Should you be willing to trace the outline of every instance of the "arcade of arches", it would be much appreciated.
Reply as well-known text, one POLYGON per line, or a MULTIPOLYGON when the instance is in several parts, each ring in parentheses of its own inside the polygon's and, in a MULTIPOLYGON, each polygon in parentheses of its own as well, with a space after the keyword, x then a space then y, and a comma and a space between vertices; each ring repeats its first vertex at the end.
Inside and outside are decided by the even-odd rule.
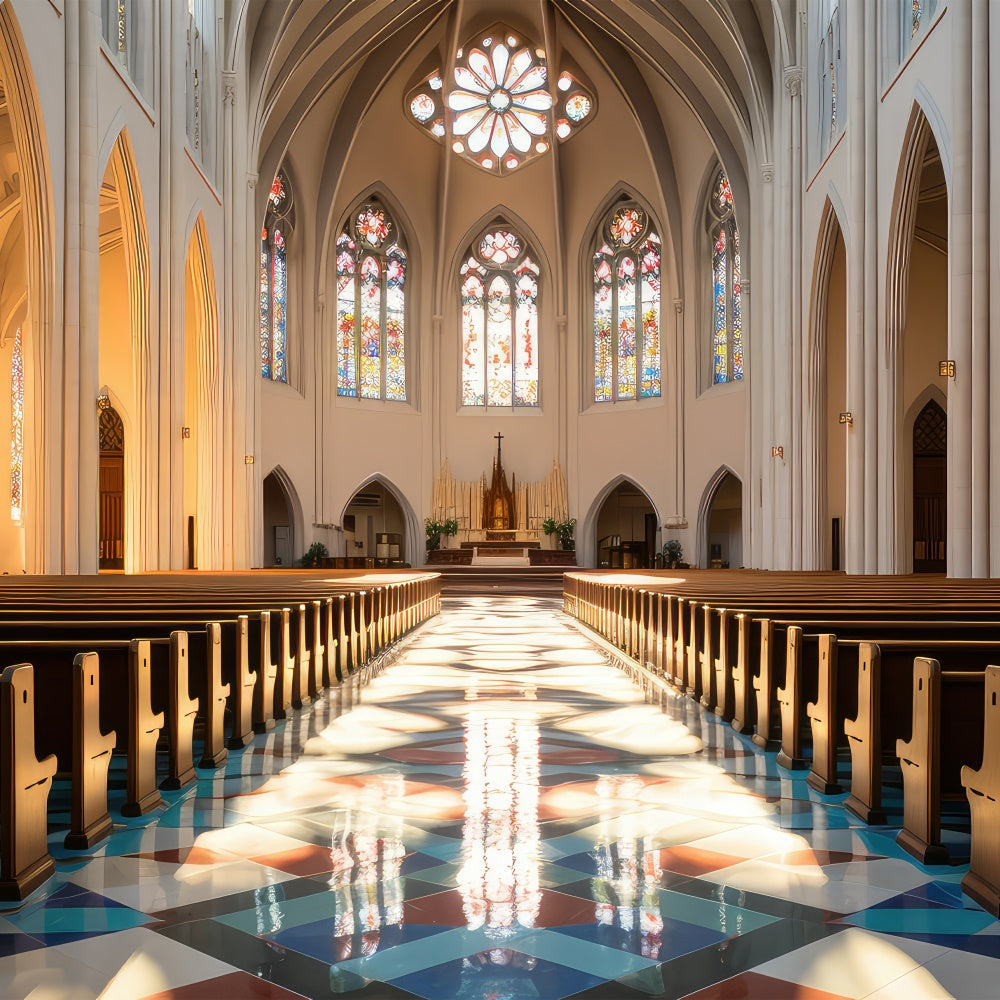
MULTIPOLYGON (((439 567, 450 586, 443 615, 416 631, 370 688, 349 676, 284 720, 233 736, 227 766, 135 825, 116 812, 113 848, 60 855, 55 881, 36 900, 0 911, 0 995, 237 995, 253 992, 406 996, 631 996, 708 989, 729 968, 755 969, 732 993, 842 997, 968 991, 998 981, 997 935, 955 897, 956 876, 903 862, 891 839, 860 827, 699 706, 652 704, 552 602, 564 565, 633 573, 705 569, 697 580, 758 580, 741 569, 903 577, 922 596, 941 580, 1000 579, 1000 72, 1000 3, 972 0, 53 0, 0 0, 0 576, 42 576, 137 595, 136 576, 287 587, 439 567), (921 979, 940 956, 920 934, 886 945, 912 908, 968 960, 921 979)), ((71 794, 65 783, 47 819, 62 824, 71 794)), ((267 655, 263 618, 253 655, 267 655)))
POLYGON ((399 506, 400 559, 422 563, 420 520, 455 516, 459 546, 485 532, 471 502, 440 503, 434 488, 443 467, 461 484, 489 477, 491 436, 504 435, 505 469, 516 483, 509 520, 520 544, 556 545, 541 523, 577 519, 576 560, 598 566, 608 537, 645 547, 639 562, 653 566, 667 541, 679 543, 688 564, 986 576, 1000 570, 1000 545, 991 545, 1000 462, 990 402, 993 216, 987 209, 981 106, 960 130, 950 118, 967 93, 941 66, 970 63, 963 39, 984 29, 962 5, 879 3, 882 28, 809 2, 805 22, 740 4, 736 21, 684 0, 683 17, 535 0, 470 9, 452 0, 360 15, 358 25, 306 3, 197 0, 189 30, 165 11, 157 32, 177 34, 177 64, 161 67, 175 88, 154 84, 148 0, 91 18, 16 0, 2 5, 0 370, 10 375, 11 405, 0 407, 0 435, 10 439, 10 514, 0 525, 1 570, 75 572, 107 568, 108 543, 124 571, 294 564, 314 542, 344 560, 386 544, 347 530, 358 482, 391 482, 386 507, 399 506), (120 527, 107 537, 97 399, 106 399, 123 422, 120 527), (859 63, 815 57, 885 28, 877 100, 859 63), (648 507, 640 525, 605 525, 607 500, 622 482, 641 483, 648 507), (38 62, 41 37, 82 55, 71 80, 51 80, 38 62), (933 401, 944 446, 933 458, 913 442, 933 401), (877 167, 870 168, 858 136, 878 135, 877 167), (185 127, 166 130, 175 104, 185 127))

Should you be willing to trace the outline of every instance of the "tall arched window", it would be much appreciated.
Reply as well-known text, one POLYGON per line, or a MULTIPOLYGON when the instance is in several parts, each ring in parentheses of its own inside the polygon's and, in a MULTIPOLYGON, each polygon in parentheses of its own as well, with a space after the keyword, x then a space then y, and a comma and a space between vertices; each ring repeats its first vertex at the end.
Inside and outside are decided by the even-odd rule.
POLYGON ((900 49, 901 59, 905 57, 915 44, 916 36, 929 24, 937 6, 937 0, 899 0, 900 8, 900 49))
POLYGON ((711 190, 706 211, 706 222, 709 240, 712 296, 713 385, 741 380, 744 372, 743 337, 741 306, 741 254, 740 237, 735 218, 732 191, 725 171, 720 169, 711 190))
POLYGON ((661 243, 646 212, 632 202, 614 207, 604 222, 599 243, 593 259, 594 329, 594 399, 599 402, 661 396, 660 325, 660 293, 661 243))
POLYGON ((261 236, 259 292, 261 373, 263 378, 288 383, 287 357, 287 241, 293 225, 292 199, 287 180, 282 172, 275 177, 268 196, 267 210, 261 236))
POLYGON ((405 340, 405 289, 407 256, 397 225, 383 206, 372 199, 353 214, 337 240, 337 304, 338 396, 406 401, 405 340))
POLYGON ((16 522, 21 520, 23 505, 23 433, 24 411, 24 377, 21 328, 17 328, 14 339, 11 366, 11 519, 16 522))
POLYGON ((539 267, 529 255, 525 241, 505 225, 492 225, 474 242, 461 269, 462 334, 462 404, 470 406, 524 407, 538 405, 538 359, 537 355, 539 267))

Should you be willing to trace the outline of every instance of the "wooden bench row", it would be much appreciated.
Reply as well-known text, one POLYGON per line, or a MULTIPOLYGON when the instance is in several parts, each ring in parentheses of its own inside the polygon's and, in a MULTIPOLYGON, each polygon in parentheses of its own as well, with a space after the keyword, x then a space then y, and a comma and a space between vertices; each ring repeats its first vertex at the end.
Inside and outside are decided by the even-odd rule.
POLYGON ((761 610, 739 611, 636 586, 577 577, 565 594, 565 608, 626 654, 665 679, 766 748, 778 750, 778 763, 789 769, 809 768, 809 784, 825 795, 842 791, 837 775, 838 753, 851 759, 850 795, 844 805, 868 822, 885 822, 881 791, 885 760, 899 760, 904 786, 903 827, 897 841, 925 864, 949 860, 941 841, 941 799, 968 793, 973 827, 972 864, 965 889, 984 906, 1000 916, 1000 770, 990 754, 1000 737, 989 733, 996 703, 996 661, 1000 655, 1000 615, 970 621, 959 601, 936 616, 914 619, 908 602, 898 605, 872 586, 864 606, 833 609, 829 601, 802 599, 787 603, 780 613, 797 618, 754 617, 761 610), (982 759, 983 769, 973 772, 970 766, 982 759))
POLYGON ((142 601, 131 618, 126 607, 116 606, 114 620, 100 616, 100 601, 69 609, 55 622, 28 613, 0 618, 0 664, 13 664, 4 670, 0 706, 0 899, 23 899, 52 873, 45 818, 52 777, 61 773, 71 780, 71 821, 65 844, 68 849, 89 849, 111 832, 107 787, 112 751, 126 758, 125 815, 142 815, 163 804, 159 789, 182 788, 195 779, 195 726, 201 726, 202 752, 196 766, 219 767, 232 749, 239 749, 293 709, 307 704, 325 689, 352 677, 403 635, 441 610, 439 578, 426 575, 287 607, 238 613, 245 602, 227 600, 225 609, 216 607, 216 595, 176 594, 178 605, 156 616, 142 601), (167 776, 157 785, 157 744, 166 744, 167 776))

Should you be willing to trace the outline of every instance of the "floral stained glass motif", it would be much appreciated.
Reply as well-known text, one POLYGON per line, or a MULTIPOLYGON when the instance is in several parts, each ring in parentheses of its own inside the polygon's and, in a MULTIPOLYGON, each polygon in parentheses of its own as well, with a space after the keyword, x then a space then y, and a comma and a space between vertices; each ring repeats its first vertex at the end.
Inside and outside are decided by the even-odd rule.
POLYGON ((485 36, 478 45, 471 47, 455 67, 455 88, 448 94, 447 103, 453 114, 452 127, 455 151, 463 154, 480 166, 495 173, 505 173, 520 166, 534 155, 547 149, 552 98, 547 88, 547 75, 544 53, 520 42, 513 34, 501 29, 485 36))
POLYGON ((626 205, 613 210, 606 220, 604 238, 593 258, 594 322, 594 400, 598 402, 656 397, 661 394, 660 330, 660 282, 661 254, 659 237, 650 230, 650 220, 644 211, 635 205, 626 205))
POLYGON ((24 412, 24 376, 21 328, 17 328, 14 339, 11 366, 11 517, 13 521, 21 521, 23 507, 23 434, 24 412))
POLYGON ((286 178, 279 173, 274 179, 267 198, 267 211, 261 234, 259 273, 259 334, 261 375, 263 379, 288 382, 287 351, 287 239, 292 227, 292 201, 286 178))
POLYGON ((462 332, 462 404, 469 406, 536 406, 538 401, 538 370, 537 347, 538 323, 537 301, 539 269, 526 253, 523 241, 507 229, 487 230, 461 268, 462 332))
POLYGON ((708 204, 707 221, 711 250, 712 328, 713 385, 742 380, 744 372, 744 355, 741 292, 741 253, 739 232, 736 224, 732 191, 724 171, 719 171, 708 204))
POLYGON ((337 349, 338 365, 337 392, 339 396, 396 401, 406 401, 405 342, 405 299, 407 254, 394 235, 396 227, 388 212, 378 202, 369 202, 353 216, 353 224, 342 232, 337 241, 337 349))

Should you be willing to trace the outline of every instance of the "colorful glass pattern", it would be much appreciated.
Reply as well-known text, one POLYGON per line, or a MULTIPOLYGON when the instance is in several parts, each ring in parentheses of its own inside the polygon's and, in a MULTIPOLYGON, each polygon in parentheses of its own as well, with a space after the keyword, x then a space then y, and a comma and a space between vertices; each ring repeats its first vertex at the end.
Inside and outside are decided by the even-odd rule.
POLYGON ((369 203, 354 216, 353 233, 343 231, 337 241, 337 341, 338 363, 337 392, 338 396, 395 401, 406 401, 405 301, 407 253, 398 242, 387 243, 396 226, 384 208, 376 203, 369 203))
POLYGON ((636 262, 632 256, 625 256, 620 261, 617 274, 618 284, 618 362, 617 399, 631 399, 636 397, 636 262))
POLYGON ((386 374, 385 391, 386 399, 394 401, 406 401, 405 368, 405 279, 407 258, 405 252, 396 244, 389 249, 386 282, 386 308, 385 339, 386 374))
POLYGON ((594 258, 594 326, 595 380, 595 400, 599 402, 613 400, 613 388, 614 350, 612 340, 613 308, 612 277, 612 250, 604 244, 594 258))
POLYGON ((594 401, 601 402, 656 397, 661 394, 660 328, 660 287, 661 253, 659 237, 649 231, 649 218, 636 205, 625 205, 614 210, 605 222, 607 241, 601 244, 594 256, 594 401))
POLYGON ((538 401, 538 369, 537 346, 538 324, 537 300, 539 268, 524 252, 523 242, 513 233, 502 229, 488 231, 476 246, 478 252, 471 254, 462 267, 462 404, 470 406, 536 406, 538 401))
POLYGON ((24 378, 21 328, 17 328, 14 339, 11 366, 11 518, 15 521, 21 521, 23 507, 23 433, 24 411, 24 378))
POLYGON ((526 45, 519 46, 515 36, 507 34, 504 38, 484 37, 479 45, 471 48, 455 68, 455 87, 448 96, 447 103, 454 114, 452 132, 456 139, 455 149, 483 168, 498 173, 518 167, 531 157, 536 141, 548 133, 552 98, 546 86, 547 76, 544 53, 526 45), (484 154, 492 152, 487 164, 484 154))
POLYGON ((620 209, 616 212, 610 225, 610 231, 613 239, 618 243, 624 246, 628 246, 641 235, 645 225, 643 213, 638 208, 629 207, 620 209))
POLYGON ((378 399, 381 395, 381 337, 382 287, 380 262, 374 256, 367 256, 361 261, 360 278, 361 321, 359 353, 359 374, 360 394, 362 398, 378 399))
POLYGON ((276 229, 273 235, 271 285, 271 343, 272 377, 275 381, 287 382, 286 355, 286 312, 287 290, 287 268, 285 242, 282 232, 276 229))
POLYGON ((521 255, 522 249, 520 242, 514 234, 505 230, 498 230, 484 234, 479 247, 479 256, 486 261, 497 266, 501 266, 515 260, 521 255))
POLYGON ((260 350, 261 370, 262 378, 271 379, 271 352, 270 341, 271 319, 270 270, 270 249, 267 229, 263 228, 261 236, 261 243, 259 275, 260 350))
POLYGON ((578 123, 584 120, 590 112, 592 107, 592 103, 588 97, 580 92, 567 99, 565 107, 568 118, 574 123, 578 123))
POLYGON ((410 109, 411 113, 416 120, 423 123, 429 120, 434 114, 436 110, 436 106, 434 101, 430 96, 425 93, 420 93, 413 98, 410 103, 410 109))
POLYGON ((479 406, 485 404, 485 372, 483 339, 485 331, 485 315, 484 294, 485 290, 482 279, 478 273, 472 272, 465 277, 462 286, 463 332, 463 390, 462 401, 463 405, 479 406))
POLYGON ((642 322, 641 341, 642 346, 639 393, 642 398, 659 396, 661 383, 660 352, 660 282, 661 253, 659 241, 651 236, 640 249, 642 322))
POLYGON ((373 205, 367 205, 358 215, 355 226, 358 239, 376 249, 380 247, 392 230, 392 224, 387 218, 384 210, 373 205))
POLYGON ((728 341, 727 318, 727 236, 725 227, 720 227, 715 237, 713 253, 713 269, 714 321, 713 340, 714 362, 714 382, 719 383, 728 381, 728 341))
POLYGON ((265 379, 288 382, 287 351, 287 261, 286 238, 291 225, 291 195, 286 181, 280 173, 273 180, 267 199, 267 212, 261 234, 258 299, 261 376, 265 379))
POLYGON ((922 0, 912 0, 911 9, 911 39, 919 30, 923 12, 923 4, 922 0))
POLYGON ((357 381, 357 367, 355 349, 355 326, 356 306, 355 283, 357 256, 357 245, 346 233, 342 233, 337 242, 337 289, 338 395, 353 397, 358 396, 357 381))
POLYGON ((744 352, 741 301, 741 261, 740 240, 735 218, 732 191, 724 171, 719 171, 709 200, 708 213, 709 236, 711 245, 713 385, 742 380, 744 372, 744 352))

